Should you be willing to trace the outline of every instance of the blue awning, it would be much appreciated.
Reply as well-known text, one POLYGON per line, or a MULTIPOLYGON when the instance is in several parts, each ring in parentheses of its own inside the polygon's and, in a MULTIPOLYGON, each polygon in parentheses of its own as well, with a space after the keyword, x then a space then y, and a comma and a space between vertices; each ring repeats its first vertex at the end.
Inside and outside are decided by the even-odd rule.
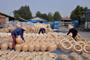
POLYGON ((28 20, 27 22, 37 23, 39 21, 35 20, 28 20))

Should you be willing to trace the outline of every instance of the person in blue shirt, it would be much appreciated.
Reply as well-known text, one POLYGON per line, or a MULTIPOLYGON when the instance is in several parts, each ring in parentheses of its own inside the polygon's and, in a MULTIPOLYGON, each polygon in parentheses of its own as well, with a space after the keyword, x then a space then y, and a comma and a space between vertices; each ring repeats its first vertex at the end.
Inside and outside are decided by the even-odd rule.
POLYGON ((11 34, 13 41, 13 50, 15 47, 16 43, 16 39, 19 35, 22 39, 23 41, 24 39, 23 34, 25 30, 23 28, 19 27, 16 28, 16 29, 11 32, 11 34))

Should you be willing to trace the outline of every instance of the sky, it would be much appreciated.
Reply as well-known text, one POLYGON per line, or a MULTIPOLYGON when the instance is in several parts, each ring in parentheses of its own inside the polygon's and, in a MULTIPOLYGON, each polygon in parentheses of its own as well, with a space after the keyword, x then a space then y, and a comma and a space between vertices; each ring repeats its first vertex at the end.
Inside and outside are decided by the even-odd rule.
POLYGON ((13 12, 14 10, 18 10, 20 7, 25 5, 29 5, 31 11, 34 16, 36 12, 39 11, 43 13, 47 13, 51 12, 54 13, 55 11, 59 11, 62 16, 69 16, 72 10, 75 9, 76 6, 79 5, 85 7, 86 5, 89 9, 90 7, 90 0, 0 0, 0 12, 2 12, 9 15, 13 16, 13 12))

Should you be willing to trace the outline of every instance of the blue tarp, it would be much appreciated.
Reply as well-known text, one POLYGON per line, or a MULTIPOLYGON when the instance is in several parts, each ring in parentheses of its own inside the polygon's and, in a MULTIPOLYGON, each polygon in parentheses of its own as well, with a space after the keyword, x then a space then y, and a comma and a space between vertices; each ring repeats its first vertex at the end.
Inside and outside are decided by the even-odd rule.
POLYGON ((60 22, 61 21, 54 21, 51 23, 51 27, 54 29, 59 29, 61 25, 60 22))
POLYGON ((39 21, 37 20, 28 20, 28 22, 37 23, 39 21))
POLYGON ((44 24, 48 24, 48 22, 43 22, 44 24))
POLYGON ((26 22, 38 23, 38 22, 41 23, 48 24, 48 22, 41 21, 37 20, 29 20, 26 22))
POLYGON ((73 19, 72 24, 74 27, 78 27, 79 25, 79 21, 78 20, 74 20, 73 19))

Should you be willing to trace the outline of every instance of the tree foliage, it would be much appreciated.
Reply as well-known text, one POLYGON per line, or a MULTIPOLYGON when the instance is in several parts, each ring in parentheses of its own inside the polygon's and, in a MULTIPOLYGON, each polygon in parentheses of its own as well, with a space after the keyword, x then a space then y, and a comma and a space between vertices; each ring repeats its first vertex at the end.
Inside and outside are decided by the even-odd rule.
POLYGON ((41 17, 41 13, 42 12, 38 11, 37 10, 36 17, 41 17))
POLYGON ((53 19, 56 20, 60 20, 61 18, 61 16, 59 12, 57 11, 56 11, 53 16, 53 19))
POLYGON ((53 15, 50 11, 48 14, 44 13, 42 13, 39 11, 37 11, 36 16, 37 17, 45 19, 48 21, 56 21, 61 20, 61 16, 59 12, 57 10, 53 15))
POLYGON ((42 13, 44 14, 41 14, 41 18, 42 18, 46 20, 48 20, 48 17, 46 13, 42 13))
POLYGON ((48 21, 52 21, 53 20, 53 16, 51 12, 49 13, 48 14, 48 21))
POLYGON ((14 10, 13 12, 15 17, 18 18, 28 19, 32 18, 32 14, 30 10, 29 6, 21 6, 21 8, 17 10, 14 10))
POLYGON ((71 13, 70 18, 73 20, 79 20, 80 23, 82 23, 82 18, 81 20, 82 17, 85 13, 86 7, 83 7, 79 5, 77 6, 76 7, 71 13))
POLYGON ((46 13, 42 13, 39 11, 37 11, 36 16, 37 17, 42 18, 47 20, 48 18, 47 14, 46 13))

